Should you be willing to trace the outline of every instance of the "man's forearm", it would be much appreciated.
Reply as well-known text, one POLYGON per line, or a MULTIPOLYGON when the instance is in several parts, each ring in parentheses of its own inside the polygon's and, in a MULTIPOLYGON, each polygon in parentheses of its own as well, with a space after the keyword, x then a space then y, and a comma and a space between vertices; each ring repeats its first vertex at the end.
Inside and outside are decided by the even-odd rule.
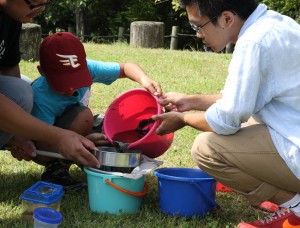
POLYGON ((183 119, 186 125, 190 126, 198 130, 205 132, 205 131, 209 131, 213 132, 212 128, 210 127, 205 118, 205 112, 189 112, 183 114, 183 119))
POLYGON ((196 94, 194 95, 188 95, 188 97, 189 101, 188 101, 191 106, 190 110, 206 111, 207 109, 219 99, 223 96, 220 94, 214 94, 210 95, 206 94, 196 94))
POLYGON ((37 119, 25 111, 12 101, 0 93, 0 130, 7 132, 13 135, 24 137, 30 139, 41 141, 50 141, 51 139, 49 137, 54 134, 55 128, 37 119))

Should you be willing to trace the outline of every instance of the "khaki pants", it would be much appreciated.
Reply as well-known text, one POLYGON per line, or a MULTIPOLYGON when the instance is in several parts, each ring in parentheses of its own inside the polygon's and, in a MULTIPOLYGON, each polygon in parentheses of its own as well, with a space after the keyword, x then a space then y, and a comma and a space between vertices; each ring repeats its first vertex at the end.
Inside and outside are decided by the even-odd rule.
POLYGON ((224 185, 244 195, 253 206, 257 206, 264 201, 268 200, 277 194, 280 190, 284 190, 297 193, 300 193, 300 181, 292 173, 278 153, 273 143, 267 127, 262 124, 257 124, 244 127, 234 135, 225 136, 210 132, 200 133, 195 140, 192 149, 192 157, 199 167, 224 185))

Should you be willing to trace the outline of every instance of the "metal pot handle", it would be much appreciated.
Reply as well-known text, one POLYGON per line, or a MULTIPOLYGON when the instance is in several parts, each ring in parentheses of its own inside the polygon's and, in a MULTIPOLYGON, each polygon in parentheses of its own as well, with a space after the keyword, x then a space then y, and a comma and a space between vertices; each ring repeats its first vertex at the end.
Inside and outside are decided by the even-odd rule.
POLYGON ((113 187, 118 190, 126 194, 131 195, 137 197, 141 197, 145 196, 148 192, 148 186, 146 182, 145 182, 143 191, 141 192, 132 192, 120 187, 109 180, 107 179, 105 179, 105 182, 113 187))

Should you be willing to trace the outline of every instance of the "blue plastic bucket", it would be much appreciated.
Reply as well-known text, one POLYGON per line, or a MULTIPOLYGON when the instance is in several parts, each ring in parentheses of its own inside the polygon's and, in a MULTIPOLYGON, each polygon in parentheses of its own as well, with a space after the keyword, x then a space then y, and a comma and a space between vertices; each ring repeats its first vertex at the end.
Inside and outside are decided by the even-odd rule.
POLYGON ((215 202, 216 190, 216 181, 206 173, 200 169, 184 168, 162 168, 154 171, 154 176, 158 176, 158 183, 160 207, 161 211, 167 214, 174 216, 180 216, 189 217, 196 216, 200 217, 203 216, 216 207, 220 206, 215 202))
POLYGON ((144 176, 136 180, 126 178, 113 175, 106 174, 100 173, 93 171, 88 168, 83 168, 87 174, 88 188, 89 199, 89 203, 91 211, 96 212, 103 213, 107 212, 111 214, 119 215, 125 213, 137 213, 140 209, 143 196, 147 194, 148 189, 145 183, 145 178, 144 176))

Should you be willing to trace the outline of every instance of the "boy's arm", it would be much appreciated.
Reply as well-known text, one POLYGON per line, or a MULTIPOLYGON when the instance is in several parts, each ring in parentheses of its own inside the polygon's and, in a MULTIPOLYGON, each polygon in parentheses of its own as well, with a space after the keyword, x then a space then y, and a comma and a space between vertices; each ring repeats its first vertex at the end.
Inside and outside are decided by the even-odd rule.
POLYGON ((126 77, 130 79, 139 83, 140 84, 155 96, 161 96, 162 94, 162 90, 159 84, 160 83, 158 83, 150 78, 139 65, 132 63, 120 63, 120 74, 119 78, 124 78, 126 77))

